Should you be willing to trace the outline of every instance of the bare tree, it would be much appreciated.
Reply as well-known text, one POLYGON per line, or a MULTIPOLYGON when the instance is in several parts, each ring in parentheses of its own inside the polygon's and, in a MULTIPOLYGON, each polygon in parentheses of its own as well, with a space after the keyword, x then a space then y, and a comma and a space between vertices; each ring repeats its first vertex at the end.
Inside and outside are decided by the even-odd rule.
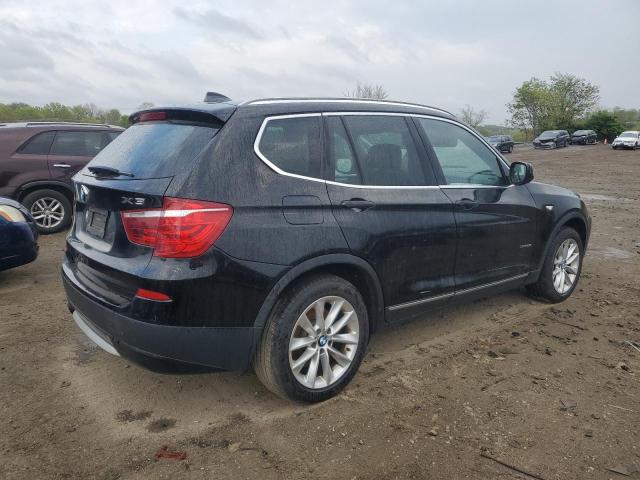
POLYGON ((485 119, 489 116, 487 111, 483 110, 476 111, 474 108, 467 104, 461 111, 461 117, 462 121, 476 129, 485 119))
POLYGON ((362 84, 358 81, 356 88, 352 90, 347 90, 343 93, 346 97, 367 99, 383 100, 388 97, 388 93, 385 88, 381 85, 377 84, 362 84))

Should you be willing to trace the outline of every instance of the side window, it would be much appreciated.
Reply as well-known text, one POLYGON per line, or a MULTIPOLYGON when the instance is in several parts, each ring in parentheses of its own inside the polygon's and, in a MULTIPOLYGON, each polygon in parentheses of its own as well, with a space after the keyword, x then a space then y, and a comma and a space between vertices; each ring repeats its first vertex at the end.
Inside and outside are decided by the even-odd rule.
POLYGON ((53 140, 56 132, 45 132, 36 135, 30 139, 20 147, 17 153, 23 154, 44 155, 48 154, 53 140))
POLYGON ((92 132, 59 131, 56 135, 50 153, 52 155, 77 156, 88 156, 93 157, 104 147, 104 141, 103 132, 96 131, 92 132))
POLYGON ((325 119, 327 130, 327 146, 329 171, 334 172, 331 178, 331 174, 329 180, 333 180, 337 182, 351 184, 362 184, 362 180, 355 156, 351 147, 346 131, 343 126, 341 118, 337 116, 329 116, 325 119))
POLYGON ((107 132, 106 135, 107 139, 105 145, 116 139, 122 132, 118 131, 113 131, 115 132, 107 132))
POLYGON ((346 115, 343 119, 354 147, 356 163, 360 169, 363 184, 368 185, 395 186, 414 186, 431 185, 435 184, 432 172, 423 172, 422 163, 405 118, 401 116, 377 116, 346 115))
POLYGON ((315 178, 322 178, 320 147, 321 116, 309 116, 307 117, 293 117, 268 120, 261 136, 258 147, 259 152, 270 162, 285 172, 315 178))
POLYGON ((497 158, 493 151, 485 146, 480 140, 464 128, 448 122, 424 118, 419 118, 419 122, 433 147, 447 183, 451 185, 469 184, 476 185, 501 186, 507 183, 497 158))

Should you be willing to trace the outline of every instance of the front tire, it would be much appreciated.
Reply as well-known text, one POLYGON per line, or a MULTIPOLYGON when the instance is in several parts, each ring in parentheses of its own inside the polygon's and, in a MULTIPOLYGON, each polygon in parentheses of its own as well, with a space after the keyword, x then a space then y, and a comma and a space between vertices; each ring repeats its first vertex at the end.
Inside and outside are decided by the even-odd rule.
POLYGON ((62 193, 58 191, 50 189, 40 189, 32 192, 25 196, 22 200, 23 205, 29 210, 35 221, 38 231, 43 234, 51 234, 59 232, 65 229, 71 224, 72 216, 72 206, 70 200, 62 193))
POLYGON ((565 227, 554 238, 547 252, 544 263, 537 282, 526 287, 530 294, 535 297, 553 303, 558 303, 567 299, 575 289, 580 278, 584 249, 581 237, 573 228, 565 227))
POLYGON ((285 293, 276 304, 265 327, 257 349, 254 365, 257 376, 268 389, 281 397, 304 402, 319 402, 333 397, 349 383, 357 371, 364 356, 369 336, 368 312, 361 295, 353 285, 340 277, 332 275, 317 275, 302 280, 285 293))

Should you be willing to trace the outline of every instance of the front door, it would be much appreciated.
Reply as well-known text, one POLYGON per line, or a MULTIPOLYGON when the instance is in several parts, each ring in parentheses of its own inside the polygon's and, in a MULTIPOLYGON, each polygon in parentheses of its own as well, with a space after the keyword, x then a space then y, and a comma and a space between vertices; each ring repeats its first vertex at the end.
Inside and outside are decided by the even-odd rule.
POLYGON ((484 144, 474 133, 458 124, 433 118, 417 118, 416 122, 426 136, 440 169, 442 189, 454 205, 458 234, 458 245, 455 266, 455 282, 457 291, 523 278, 531 268, 531 254, 534 248, 536 224, 536 206, 526 186, 510 185, 498 158, 493 149, 484 144))
POLYGON ((417 142, 417 132, 410 120, 402 116, 378 115, 339 115, 326 114, 325 120, 328 191, 334 214, 353 253, 365 259, 372 265, 381 281, 388 321, 410 318, 423 312, 426 306, 442 304, 452 295, 454 288, 454 271, 456 232, 452 201, 437 187, 433 170, 417 142))

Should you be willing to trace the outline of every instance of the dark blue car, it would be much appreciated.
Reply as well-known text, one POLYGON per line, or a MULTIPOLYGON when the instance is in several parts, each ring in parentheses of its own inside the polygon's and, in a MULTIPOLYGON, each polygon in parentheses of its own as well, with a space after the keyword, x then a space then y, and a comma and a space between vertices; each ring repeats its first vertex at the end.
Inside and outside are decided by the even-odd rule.
POLYGON ((35 223, 28 210, 19 203, 6 198, 0 197, 0 271, 26 264, 35 260, 38 254, 38 246, 37 241, 38 235, 35 223))

